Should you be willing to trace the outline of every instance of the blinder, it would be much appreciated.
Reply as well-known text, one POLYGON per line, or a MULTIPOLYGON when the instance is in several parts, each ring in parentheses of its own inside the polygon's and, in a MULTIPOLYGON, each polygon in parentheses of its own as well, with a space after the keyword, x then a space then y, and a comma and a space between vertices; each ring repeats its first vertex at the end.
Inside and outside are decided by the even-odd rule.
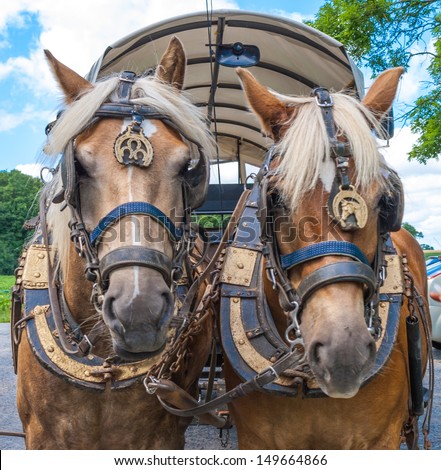
POLYGON ((404 192, 401 180, 396 172, 388 167, 388 174, 387 178, 388 188, 388 192, 382 195, 379 204, 380 233, 383 233, 399 231, 401 227, 404 213, 404 192))

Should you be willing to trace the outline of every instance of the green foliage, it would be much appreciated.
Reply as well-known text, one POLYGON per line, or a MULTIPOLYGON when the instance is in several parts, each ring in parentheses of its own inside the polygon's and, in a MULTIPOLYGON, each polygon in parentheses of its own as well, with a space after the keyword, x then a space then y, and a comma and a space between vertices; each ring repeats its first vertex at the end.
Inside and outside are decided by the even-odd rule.
POLYGON ((13 274, 22 246, 29 234, 23 227, 25 221, 38 213, 38 208, 37 195, 42 185, 39 179, 24 174, 16 170, 9 171, 0 171, 0 274, 13 274))
POLYGON ((10 318, 10 309, 11 289, 13 285, 15 280, 15 276, 0 276, 0 323, 9 322, 10 318))
POLYGON ((427 244, 422 243, 421 245, 420 243, 421 248, 424 250, 434 250, 434 247, 427 244))
POLYGON ((231 216, 230 215, 210 214, 205 214, 203 215, 199 215, 194 218, 194 220, 197 224, 206 229, 218 229, 225 228, 231 216))
POLYGON ((418 231, 417 230, 415 227, 410 224, 406 222, 403 222, 402 224, 402 228, 403 228, 409 232, 415 238, 423 238, 424 236, 422 232, 418 231))
POLYGON ((412 131, 419 133, 420 137, 408 157, 424 163, 433 158, 439 158, 441 151, 441 110, 440 106, 441 90, 441 0, 327 0, 319 10, 314 20, 307 23, 322 31, 343 43, 351 56, 358 64, 372 69, 374 75, 388 68, 396 66, 408 67, 411 59, 417 55, 427 56, 429 74, 432 80, 427 84, 427 93, 416 101, 412 108, 403 118, 409 119, 412 131), (433 40, 434 52, 429 49, 429 37, 433 40))

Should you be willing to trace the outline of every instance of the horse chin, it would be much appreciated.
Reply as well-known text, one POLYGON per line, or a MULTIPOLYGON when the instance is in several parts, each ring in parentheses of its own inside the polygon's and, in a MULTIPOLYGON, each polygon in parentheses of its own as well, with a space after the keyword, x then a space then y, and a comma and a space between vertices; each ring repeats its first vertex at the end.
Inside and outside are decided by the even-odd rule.
POLYGON ((136 352, 132 352, 118 346, 114 345, 114 351, 117 356, 126 362, 136 362, 140 361, 156 356, 162 352, 165 348, 165 344, 158 349, 154 351, 136 352))
POLYGON ((360 384, 352 384, 345 387, 341 383, 337 384, 327 383, 316 376, 316 380, 321 389, 325 394, 331 398, 347 399, 352 398, 359 392, 360 388, 360 384))
POLYGON ((129 334, 127 338, 123 336, 117 335, 113 332, 111 332, 114 353, 124 361, 131 362, 147 359, 161 354, 165 348, 167 339, 166 331, 165 333, 160 331, 155 334, 151 332, 148 337, 144 337, 138 334, 134 335, 129 334), (136 338, 136 342, 132 340, 136 338))

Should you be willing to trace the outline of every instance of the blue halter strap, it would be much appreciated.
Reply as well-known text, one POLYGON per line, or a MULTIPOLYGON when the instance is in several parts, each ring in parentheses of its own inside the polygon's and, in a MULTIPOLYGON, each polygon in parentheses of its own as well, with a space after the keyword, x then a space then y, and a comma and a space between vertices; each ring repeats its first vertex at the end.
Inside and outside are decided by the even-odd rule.
POLYGON ((282 269, 287 270, 297 265, 310 260, 330 255, 337 255, 350 257, 369 266, 370 264, 363 252, 355 245, 351 243, 342 241, 324 241, 304 247, 289 254, 281 256, 281 263, 282 269))
POLYGON ((183 234, 182 229, 176 227, 169 217, 165 215, 162 211, 152 204, 145 202, 129 202, 116 207, 100 220, 98 224, 90 235, 90 241, 93 247, 95 246, 106 230, 120 219, 129 215, 146 215, 151 217, 166 229, 173 241, 179 241, 182 237, 183 234))

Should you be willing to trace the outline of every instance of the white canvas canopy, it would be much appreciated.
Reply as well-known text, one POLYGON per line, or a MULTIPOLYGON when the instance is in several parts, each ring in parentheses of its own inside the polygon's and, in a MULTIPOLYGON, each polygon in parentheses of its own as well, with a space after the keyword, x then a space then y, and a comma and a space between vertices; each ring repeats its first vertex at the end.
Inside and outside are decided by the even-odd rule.
POLYGON ((233 68, 220 65, 215 59, 219 46, 238 43, 257 46, 260 52, 260 61, 249 69, 262 84, 283 94, 309 94, 314 86, 323 86, 336 91, 350 88, 363 95, 363 77, 348 56, 342 44, 328 36, 303 24, 285 18, 235 10, 219 10, 208 14, 204 12, 178 17, 153 25, 129 35, 110 46, 93 66, 87 78, 92 81, 109 74, 126 70, 142 73, 147 69, 155 67, 173 34, 183 42, 186 52, 188 65, 184 87, 194 103, 204 108, 219 143, 219 155, 213 156, 212 160, 221 162, 238 161, 241 176, 245 175, 245 163, 259 166, 271 141, 261 133, 258 121, 249 110, 237 76, 233 68))

